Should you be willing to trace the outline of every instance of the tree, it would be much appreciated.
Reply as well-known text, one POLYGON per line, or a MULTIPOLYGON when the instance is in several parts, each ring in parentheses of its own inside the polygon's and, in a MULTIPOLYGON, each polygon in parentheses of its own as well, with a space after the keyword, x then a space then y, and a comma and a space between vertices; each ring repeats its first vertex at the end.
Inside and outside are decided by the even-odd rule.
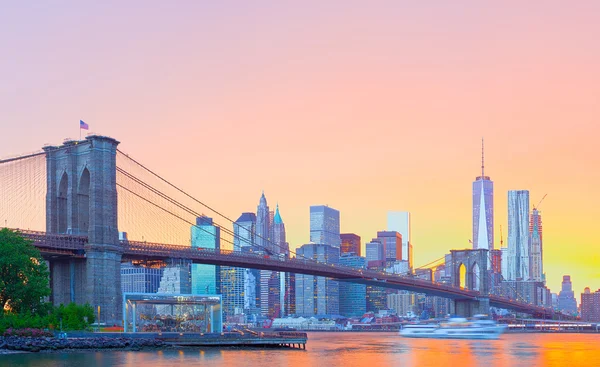
POLYGON ((49 271, 38 249, 34 246, 18 232, 5 228, 0 230, 0 314, 4 309, 14 313, 25 313, 36 314, 46 309, 43 297, 49 296, 51 292, 48 285, 49 271))

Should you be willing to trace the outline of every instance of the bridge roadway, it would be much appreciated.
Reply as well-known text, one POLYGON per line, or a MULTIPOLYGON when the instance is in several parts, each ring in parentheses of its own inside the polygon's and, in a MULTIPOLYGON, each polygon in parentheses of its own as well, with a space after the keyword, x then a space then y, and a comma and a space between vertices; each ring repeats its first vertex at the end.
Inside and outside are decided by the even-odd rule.
MULTIPOLYGON (((314 261, 294 258, 290 259, 284 259, 259 254, 236 252, 228 250, 215 250, 185 246, 133 241, 121 241, 122 249, 122 260, 127 261, 136 260, 151 261, 173 259, 186 259, 196 263, 219 265, 303 274, 327 277, 342 281, 422 293, 432 296, 438 296, 458 300, 476 300, 480 298, 489 298, 490 306, 513 310, 531 314, 541 317, 550 317, 555 314, 552 309, 541 307, 495 295, 483 295, 476 291, 447 285, 412 277, 396 275, 370 270, 356 269, 340 265, 325 264, 314 261)), ((19 230, 25 237, 33 241, 45 257, 85 257, 86 236, 78 236, 19 230)))

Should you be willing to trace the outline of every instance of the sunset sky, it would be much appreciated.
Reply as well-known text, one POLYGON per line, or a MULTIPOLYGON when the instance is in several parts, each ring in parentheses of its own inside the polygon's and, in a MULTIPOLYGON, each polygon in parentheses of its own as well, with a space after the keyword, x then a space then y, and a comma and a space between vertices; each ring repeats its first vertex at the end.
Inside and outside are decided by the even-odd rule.
POLYGON ((411 211, 415 264, 422 265, 454 249, 467 248, 471 237, 471 184, 480 171, 481 137, 486 141, 486 172, 495 184, 495 244, 500 247, 500 224, 507 239, 507 190, 530 189, 531 205, 548 194, 542 205, 544 269, 551 290, 558 293, 563 274, 571 274, 577 300, 584 287, 600 288, 600 246, 597 241, 600 215, 600 21, 600 2, 520 1, 485 2, 321 1, 126 1, 81 2, 60 1, 39 3, 9 2, 0 7, 0 157, 37 150, 45 143, 61 143, 65 137, 78 138, 80 118, 89 123, 90 131, 119 139, 121 149, 212 206, 235 218, 243 211, 255 211, 263 189, 272 208, 278 202, 292 248, 309 241, 309 205, 326 204, 340 210, 342 231, 360 234, 363 244, 385 228, 387 210, 411 211))

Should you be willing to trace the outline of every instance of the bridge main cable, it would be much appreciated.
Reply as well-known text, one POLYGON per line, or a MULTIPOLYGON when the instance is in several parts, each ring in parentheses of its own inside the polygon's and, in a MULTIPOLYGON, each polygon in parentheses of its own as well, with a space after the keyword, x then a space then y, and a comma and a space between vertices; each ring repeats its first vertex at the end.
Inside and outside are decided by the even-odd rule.
POLYGON ((43 151, 39 151, 41 152, 36 152, 20 156, 13 157, 2 159, 0 159, 0 164, 12 162, 25 159, 31 158, 42 155, 47 154, 43 151))

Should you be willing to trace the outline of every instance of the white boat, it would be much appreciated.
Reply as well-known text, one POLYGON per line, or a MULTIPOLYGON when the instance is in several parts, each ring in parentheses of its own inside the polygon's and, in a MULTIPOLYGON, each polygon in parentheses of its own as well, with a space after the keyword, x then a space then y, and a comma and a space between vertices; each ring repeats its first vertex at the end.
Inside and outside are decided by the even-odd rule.
POLYGON ((506 329, 506 325, 498 325, 495 321, 483 319, 477 317, 472 320, 468 320, 464 318, 452 318, 447 322, 443 322, 439 324, 415 324, 405 325, 400 331, 400 335, 404 337, 419 338, 457 339, 497 339, 506 329))

